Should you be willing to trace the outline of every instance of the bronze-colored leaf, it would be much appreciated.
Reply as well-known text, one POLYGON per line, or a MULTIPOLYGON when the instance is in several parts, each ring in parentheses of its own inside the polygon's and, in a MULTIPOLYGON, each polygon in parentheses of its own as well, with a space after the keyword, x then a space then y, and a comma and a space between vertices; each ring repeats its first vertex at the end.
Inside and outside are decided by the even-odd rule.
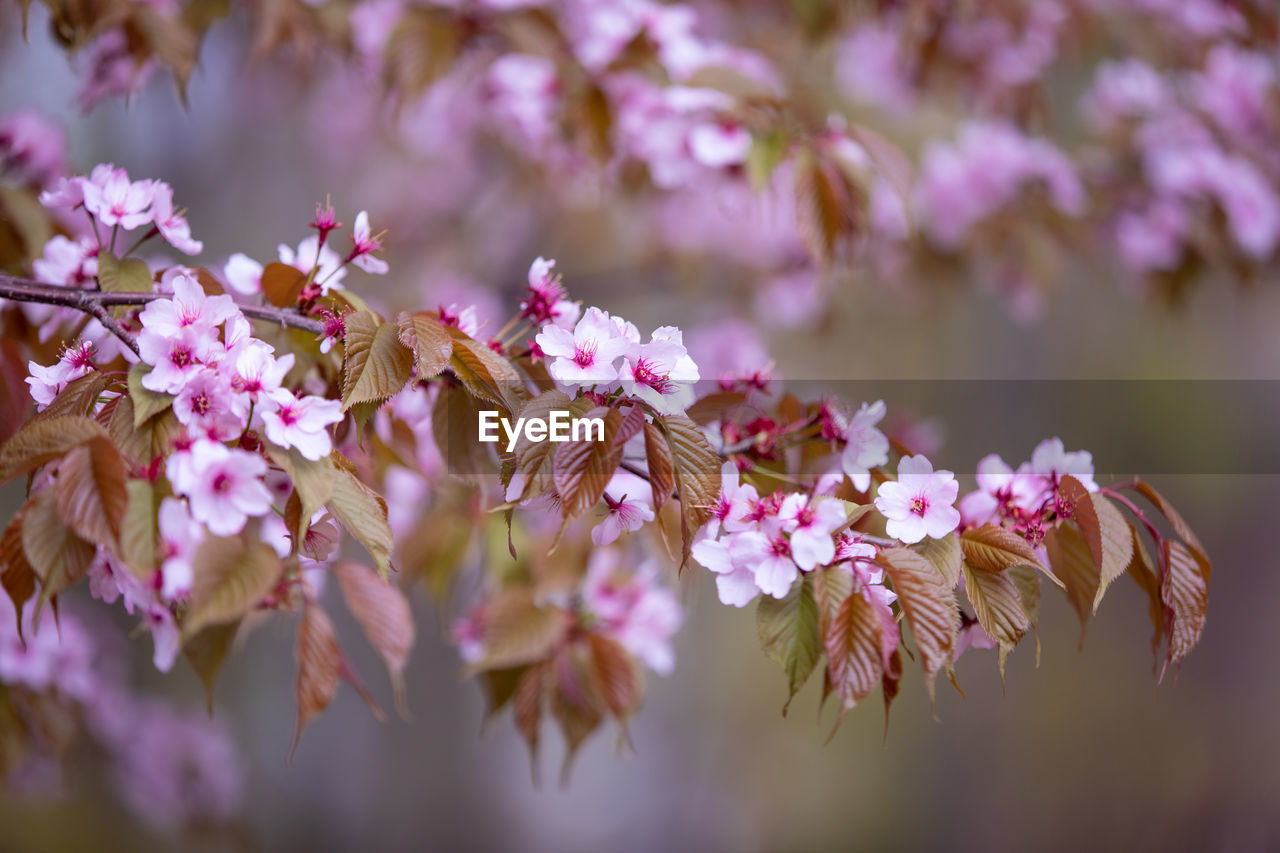
POLYGON ((512 698, 513 715, 516 728, 527 744, 536 775, 537 752, 539 741, 539 730, 544 701, 549 664, 545 662, 539 662, 525 668, 517 680, 512 698))
POLYGON ((555 450, 553 462, 553 477, 565 518, 573 518, 589 510, 597 503, 621 462, 623 447, 616 440, 624 416, 617 410, 598 406, 590 411, 583 417, 603 421, 603 440, 592 440, 595 436, 586 437, 580 440, 561 443, 555 450))
POLYGON ((963 555, 960 537, 953 533, 940 539, 928 538, 910 548, 930 561, 939 571, 950 587, 957 586, 960 577, 963 555))
POLYGON ((391 572, 391 558, 394 542, 387 515, 386 501, 366 484, 348 467, 349 463, 336 450, 330 458, 335 461, 331 496, 327 504, 333 515, 345 529, 361 543, 373 558, 375 567, 384 578, 391 572))
POLYGON ((413 376, 413 352, 401 343, 397 325, 380 322, 372 312, 358 311, 347 315, 345 319, 342 405, 346 411, 358 403, 380 403, 401 391, 413 376))
POLYGON ((545 659, 567 634, 571 621, 570 614, 558 607, 537 605, 529 588, 517 587, 503 590, 485 606, 483 635, 484 657, 472 667, 476 670, 498 669, 526 664, 545 659))
POLYGON ((453 349, 452 338, 440 323, 438 316, 433 312, 400 313, 397 319, 400 341, 413 352, 416 377, 421 380, 431 379, 439 375, 449 364, 453 349))
MULTIPOLYGON (((494 471, 493 448, 505 449, 506 439, 499 427, 497 443, 492 444, 479 442, 481 413, 485 404, 458 385, 450 385, 441 389, 432 410, 432 435, 443 459, 447 474, 462 478, 471 478, 492 475, 494 471)), ((534 445, 545 454, 555 446, 550 441, 534 445)))
POLYGON ((676 486, 680 503, 683 546, 682 567, 687 563, 691 549, 693 534, 710 519, 721 488, 720 459, 699 427, 686 417, 678 415, 660 417, 659 424, 671 452, 676 486))
MULTIPOLYGON (((525 432, 521 431, 517 437, 513 451, 514 461, 514 472, 523 477, 524 485, 518 500, 528 496, 529 489, 539 472, 555 450, 555 445, 549 441, 534 442, 530 440, 525 432)), ((518 418, 548 420, 552 411, 569 411, 571 403, 569 398, 563 391, 551 390, 532 398, 521 407, 518 414, 518 418)))
POLYGON ((53 491, 58 512, 66 525, 81 537, 96 544, 114 547, 118 541, 128 502, 123 461, 110 438, 96 437, 70 450, 60 463, 53 491))
POLYGON ((1160 649, 1165 633, 1165 628, 1168 621, 1168 611, 1161 594, 1161 584, 1159 572, 1136 530, 1131 528, 1133 539, 1133 557, 1128 568, 1128 573, 1147 596, 1149 617, 1153 628, 1151 646, 1153 657, 1153 673, 1158 671, 1160 660, 1160 649))
POLYGON ((67 384, 47 407, 33 416, 32 420, 43 420, 64 416, 93 416, 95 406, 111 379, 109 374, 95 370, 67 384))
POLYGON ((1142 481, 1138 481, 1133 484, 1161 513, 1169 522, 1177 535, 1193 550, 1199 552, 1201 556, 1207 558, 1207 553, 1198 538, 1177 510, 1151 485, 1142 481))
POLYGON ((1053 572, 1063 581, 1066 596, 1078 615, 1081 625, 1080 646, 1084 643, 1088 621, 1099 585, 1099 571, 1089 547, 1079 529, 1073 522, 1064 522, 1047 532, 1044 544, 1053 572))
POLYGON ((184 643, 182 651, 184 656, 199 677, 205 689, 207 712, 213 715, 214 689, 218 673, 240 625, 239 621, 206 627, 184 643))
POLYGON ((107 437, 107 431, 102 425, 86 416, 66 416, 28 421, 0 450, 0 484, 22 474, 28 473, 51 461, 59 458, 75 447, 95 437, 107 437))
POLYGON ((1062 587, 1064 583, 1044 566, 1035 550, 1025 538, 1010 529, 994 524, 987 524, 980 527, 967 529, 961 534, 960 545, 965 559, 975 566, 990 571, 1000 571, 1015 565, 1029 565, 1046 574, 1057 586, 1062 587))
POLYGON ((13 605, 16 619, 17 634, 24 643, 22 617, 25 603, 34 596, 37 577, 25 554, 22 542, 22 523, 25 509, 18 512, 0 536, 0 583, 13 605))
POLYGON ((296 693, 298 712, 291 752, 295 752, 305 727, 315 715, 327 708, 336 695, 344 666, 344 661, 331 620, 325 611, 317 604, 309 603, 304 608, 299 626, 296 651, 298 666, 296 693))
POLYGON ((824 647, 828 657, 827 678, 832 691, 841 701, 841 717, 881 684, 897 638, 886 636, 886 623, 871 601, 860 592, 847 597, 838 610, 824 639, 824 647))
POLYGON ((601 696, 610 713, 620 722, 625 722, 638 708, 644 694, 644 680, 643 671, 634 658, 625 648, 615 641, 594 632, 587 636, 595 682, 600 689, 601 696))
POLYGON ((572 762, 580 745, 597 729, 603 720, 606 709, 594 668, 586 650, 579 644, 570 644, 558 650, 552 661, 552 688, 550 692, 550 708, 552 715, 559 725, 566 742, 566 751, 561 770, 562 785, 567 781, 572 762))
POLYGON ((1101 566, 1103 561, 1101 524, 1096 512, 1091 494, 1078 479, 1070 475, 1063 475, 1059 485, 1059 493, 1069 508, 1064 510, 1064 516, 1073 520, 1078 525, 1094 559, 1096 565, 1101 566))
POLYGON ((1211 570, 1209 563, 1190 547, 1180 542, 1167 539, 1162 543, 1166 567, 1161 586, 1161 596, 1171 617, 1166 629, 1169 638, 1165 664, 1178 666, 1199 641, 1205 623, 1211 570))
POLYGON ((262 293, 271 304, 283 308, 296 306, 300 295, 308 280, 308 275, 294 266, 276 261, 269 263, 264 267, 261 277, 262 293))
POLYGON ((96 553, 95 547, 66 526, 58 512, 53 489, 44 489, 33 496, 24 507, 21 529, 22 546, 27 561, 41 582, 40 601, 41 606, 73 584, 86 572, 96 553))
POLYGON ((352 562, 340 562, 334 568, 344 598, 352 614, 360 624, 371 646, 376 650, 386 666, 393 686, 397 708, 404 717, 408 715, 407 698, 403 674, 417 634, 408 601, 402 593, 385 579, 366 567, 352 562))
POLYGON ((995 571, 966 563, 964 569, 965 589, 978 621, 989 636, 996 640, 999 646, 999 665, 1002 682, 1004 678, 1005 664, 1008 655, 1025 634, 1030 624, 1017 583, 1003 570, 995 571))
POLYGON ((237 538, 210 537, 200 545, 193 559, 193 579, 189 605, 182 622, 182 637, 187 641, 207 627, 237 621, 255 608, 260 601, 273 590, 281 574, 282 566, 274 550, 262 541, 246 543, 237 538))
POLYGON ((1101 553, 1099 586, 1093 604, 1095 614, 1108 586, 1125 572, 1133 557, 1134 532, 1130 524, 1111 500, 1095 492, 1090 497, 1095 515, 1099 524, 1099 538, 1101 553))
POLYGON ((884 567, 915 641, 931 701, 935 694, 935 678, 938 671, 951 664, 960 626, 954 584, 949 581, 934 562, 908 548, 897 547, 881 550, 876 560, 884 567))

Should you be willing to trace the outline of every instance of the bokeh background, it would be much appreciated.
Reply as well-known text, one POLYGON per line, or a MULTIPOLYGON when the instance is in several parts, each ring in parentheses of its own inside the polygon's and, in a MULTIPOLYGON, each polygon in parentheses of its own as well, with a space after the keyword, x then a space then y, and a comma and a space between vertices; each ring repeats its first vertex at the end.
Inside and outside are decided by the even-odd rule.
MULTIPOLYGON (((878 699, 854 711, 828 745, 832 711, 818 721, 816 677, 782 718, 782 676, 759 651, 752 614, 719 605, 707 573, 691 572, 682 583, 688 618, 677 638, 675 674, 650 678, 647 705, 631 727, 631 749, 601 733, 583 748, 567 785, 558 784, 560 741, 550 730, 537 774, 507 718, 481 729, 482 699, 445 637, 448 620, 419 588, 413 594, 420 635, 408 672, 413 719, 376 723, 350 689, 311 725, 291 763, 287 753, 294 722, 292 626, 281 619, 253 634, 222 673, 215 710, 240 747, 248 784, 238 825, 174 838, 135 822, 87 755, 74 765, 61 798, 0 797, 0 850, 320 849, 729 850, 892 849, 1261 851, 1280 848, 1280 671, 1280 573, 1275 548, 1280 479, 1266 460, 1250 467, 1280 421, 1230 417, 1233 395, 1199 400, 1188 390, 1186 401, 1128 413, 1109 444, 1106 395, 1072 416, 1099 462, 1099 480, 1130 467, 1124 453, 1135 435, 1149 435, 1158 473, 1152 479, 1190 518, 1215 561, 1209 620, 1200 648, 1158 687, 1152 675, 1145 598, 1125 579, 1110 593, 1078 651, 1078 623, 1064 600, 1047 595, 1040 622, 1041 666, 1029 641, 1013 655, 1003 690, 992 651, 969 652, 957 667, 965 698, 940 682, 935 716, 919 678, 909 671, 886 734, 878 699)), ((354 284, 394 308, 450 301, 476 282, 511 304, 533 256, 555 257, 572 295, 648 327, 674 321, 689 329, 733 314, 755 324, 760 316, 727 267, 693 266, 627 240, 627 216, 605 194, 569 203, 537 190, 486 195, 484 176, 459 190, 396 143, 350 148, 347 88, 320 62, 296 89, 258 85, 270 67, 247 67, 233 28, 213 29, 184 109, 163 74, 128 102, 108 101, 86 116, 74 106, 76 80, 34 11, 30 43, 22 42, 14 9, 0 16, 0 115, 31 105, 58 116, 68 130, 73 161, 81 170, 105 160, 172 183, 212 264, 238 250, 263 260, 304 236, 315 202, 330 193, 345 222, 361 208, 387 228, 391 277, 354 284)), ((761 332, 781 375, 800 380, 1280 379, 1280 291, 1204 282, 1177 311, 1154 308, 1082 256, 1041 324, 1018 326, 988 295, 944 291, 925 299, 888 293, 871 279, 845 281, 817 329, 761 332)), ((1024 445, 991 447, 1016 460, 1058 427, 1041 406, 1011 403, 947 423, 957 441, 988 421, 1030 437, 1024 445)), ((168 678, 155 674, 139 641, 133 664, 137 682, 180 705, 200 707, 203 688, 181 663, 168 678)), ((345 645, 388 705, 376 658, 357 640, 345 645)), ((19 506, 21 484, 0 491, 0 517, 19 506)), ((954 458, 944 444, 941 464, 970 472, 976 458, 954 458)), ((334 608, 340 636, 359 637, 343 608, 334 608)), ((1273 383, 1250 386, 1276 401, 1273 383)), ((1069 449, 1085 440, 1063 431, 1069 449)))

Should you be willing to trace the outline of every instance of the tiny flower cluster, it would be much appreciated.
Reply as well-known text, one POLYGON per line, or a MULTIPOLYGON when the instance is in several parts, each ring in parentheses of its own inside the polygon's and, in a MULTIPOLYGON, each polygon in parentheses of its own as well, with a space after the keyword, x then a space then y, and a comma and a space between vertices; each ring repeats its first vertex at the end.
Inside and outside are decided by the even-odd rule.
POLYGON ((95 225, 130 232, 146 226, 151 226, 151 233, 158 234, 174 249, 188 255, 200 254, 204 245, 192 238, 189 225, 181 212, 174 208, 172 187, 165 182, 149 179, 133 182, 126 171, 111 164, 99 164, 89 175, 61 179, 53 188, 42 193, 39 202, 51 209, 75 210, 82 207, 95 225))
POLYGON ((1012 528, 1037 544, 1044 536, 1043 518, 1057 510, 1056 495, 1063 476, 1071 475, 1090 492, 1098 491, 1098 487, 1093 478, 1094 468, 1091 454, 1087 451, 1066 451, 1061 438, 1049 438, 1039 443, 1028 460, 1014 469, 995 453, 984 457, 977 466, 977 489, 963 497, 958 506, 965 527, 992 523, 1011 522, 1012 528))

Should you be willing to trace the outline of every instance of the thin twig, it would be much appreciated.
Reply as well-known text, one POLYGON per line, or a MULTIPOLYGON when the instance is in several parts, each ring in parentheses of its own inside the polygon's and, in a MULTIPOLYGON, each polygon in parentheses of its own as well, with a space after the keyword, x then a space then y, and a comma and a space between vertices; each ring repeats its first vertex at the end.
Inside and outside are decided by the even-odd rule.
POLYGON ((92 303, 89 311, 104 327, 127 345, 136 355, 140 355, 139 347, 133 335, 126 330, 111 313, 109 309, 99 303, 92 303))
MULTIPOLYGON (((107 292, 81 289, 43 283, 15 277, 0 273, 0 297, 16 301, 48 304, 69 307, 95 316, 101 321, 99 310, 107 307, 144 305, 155 300, 172 298, 168 294, 149 292, 107 292)), ((324 332, 323 324, 290 308, 236 304, 240 311, 248 317, 310 332, 318 335, 324 332)), ((134 348, 131 335, 117 323, 113 326, 103 321, 104 325, 134 348)))

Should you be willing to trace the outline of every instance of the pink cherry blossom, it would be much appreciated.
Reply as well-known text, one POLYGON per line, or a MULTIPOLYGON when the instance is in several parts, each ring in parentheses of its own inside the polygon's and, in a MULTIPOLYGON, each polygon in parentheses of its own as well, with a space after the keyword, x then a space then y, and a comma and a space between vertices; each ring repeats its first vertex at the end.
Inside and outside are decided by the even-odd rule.
POLYGON ((633 344, 609 315, 598 308, 590 307, 571 331, 549 324, 536 337, 536 341, 546 355, 554 359, 549 368, 551 376, 561 382, 572 385, 591 385, 612 382, 618 378, 618 371, 614 362, 630 350, 633 344))
POLYGON ((958 493, 959 485, 951 471, 941 470, 935 471, 926 456, 906 456, 898 463, 898 480, 882 483, 875 501, 876 509, 887 519, 886 528, 887 534, 909 545, 927 538, 942 538, 956 529, 961 519, 960 513, 954 506, 958 493))
POLYGON ((347 272, 339 255, 326 245, 322 245, 318 235, 313 234, 303 239, 298 245, 296 250, 284 244, 278 244, 277 251, 279 261, 292 266, 308 274, 315 270, 314 281, 321 290, 322 295, 327 295, 331 289, 341 289, 341 284, 347 272))
POLYGON ((162 500, 158 514, 162 581, 160 595, 166 602, 185 598, 190 592, 193 577, 192 562, 197 549, 204 539, 204 527, 192 518, 185 504, 180 500, 170 497, 162 500))
POLYGON ((778 515, 783 530, 788 533, 792 559, 803 571, 811 571, 817 567, 832 562, 836 551, 832 534, 846 522, 847 516, 841 502, 832 499, 812 500, 802 493, 792 493, 785 498, 778 515))
POLYGON ((132 182, 124 169, 115 169, 101 179, 98 175, 83 184, 84 204, 86 209, 102 225, 109 227, 120 227, 127 231, 152 223, 154 214, 151 209, 157 184, 150 180, 132 182))
POLYGON ((261 292, 261 279, 264 268, 262 264, 241 253, 235 253, 229 257, 223 268, 223 275, 228 285, 237 292, 246 295, 253 295, 261 292))
POLYGON ((760 587, 756 586, 756 573, 748 564, 735 562, 729 551, 729 543, 732 539, 703 539, 693 544, 692 556, 698 563, 716 573, 716 591, 720 598, 720 603, 735 607, 747 607, 760 593, 760 587))
POLYGON ((619 470, 611 479, 605 490, 603 499, 608 507, 605 518, 591 530, 592 541, 599 547, 614 543, 624 531, 633 532, 641 528, 643 524, 654 520, 651 489, 648 482, 630 472, 619 470))
POLYGON ((777 519, 771 519, 758 531, 748 531, 731 535, 728 547, 732 564, 750 567, 754 574, 756 584, 762 592, 776 598, 784 598, 799 575, 799 570, 792 556, 791 547, 777 519))
POLYGON ((90 342, 81 342, 65 349, 57 362, 47 367, 42 366, 34 362, 29 362, 28 369, 29 375, 26 379, 32 398, 37 404, 38 410, 42 410, 51 403, 67 384, 87 374, 95 368, 92 362, 93 346, 90 342))
POLYGON ((82 237, 74 241, 62 235, 55 235, 44 245, 42 257, 32 261, 32 269, 37 280, 42 282, 80 287, 96 277, 98 270, 97 258, 98 250, 96 242, 90 237, 82 237))
POLYGON ((353 247, 350 257, 351 263, 370 274, 387 274, 389 267, 385 260, 374 257, 372 253, 379 250, 382 246, 380 237, 372 234, 366 211, 360 211, 356 218, 353 230, 353 247))
POLYGON ((272 405, 263 410, 262 415, 266 438, 280 447, 297 449, 304 458, 317 461, 328 456, 332 449, 332 442, 327 427, 343 420, 341 401, 310 395, 299 398, 286 389, 280 388, 267 397, 272 405))
POLYGON ((203 243, 192 238, 189 225, 186 219, 174 210, 172 188, 165 182, 155 182, 153 205, 154 224, 161 236, 170 246, 187 255, 197 255, 203 250, 203 243))
POLYGON ((530 267, 528 274, 528 293, 520 303, 521 315, 540 326, 551 323, 560 328, 571 329, 577 322, 581 313, 578 303, 567 300, 558 276, 552 272, 556 261, 537 257, 530 267))
POLYGON ((36 110, 24 109, 13 112, 0 123, 0 171, 8 171, 17 181, 37 187, 45 187, 68 172, 66 136, 60 126, 36 110))
POLYGON ((669 413, 681 412, 694 401, 693 385, 700 377, 698 369, 684 347, 680 330, 672 326, 664 326, 654 331, 649 343, 633 348, 635 355, 624 358, 618 376, 624 390, 648 403, 660 412, 669 413))
POLYGON ((176 492, 187 496, 192 517, 207 526, 211 533, 222 536, 234 535, 242 530, 248 517, 262 516, 271 509, 272 497, 262 479, 268 467, 261 457, 243 450, 229 448, 217 442, 202 440, 192 445, 186 452, 175 453, 167 462, 166 473, 176 492))
MULTIPOLYGON (((139 336, 138 343, 142 360, 146 363, 153 365, 153 369, 141 379, 143 387, 156 392, 175 394, 180 392, 193 375, 203 369, 204 364, 223 350, 212 328, 204 325, 187 325, 170 332, 160 331, 145 327, 139 336)), ((150 305, 163 304, 160 299, 150 305)))
POLYGON ((1091 492, 1097 491, 1098 487, 1093 478, 1094 468, 1091 453, 1083 450, 1066 453, 1062 439, 1055 437, 1043 440, 1033 451, 1029 466, 1029 473, 1044 479, 1050 488, 1055 487, 1063 476, 1068 474, 1076 478, 1091 492))
POLYGON ((709 524, 727 532, 738 532, 755 527, 755 522, 746 519, 753 506, 759 502, 759 496, 755 488, 749 484, 740 483, 740 474, 735 462, 724 462, 721 469, 722 487, 720 495, 712 510, 712 520, 709 524))
POLYGON ((996 454, 990 454, 978 462, 976 479, 979 488, 960 500, 959 509, 966 525, 981 525, 993 519, 1003 508, 1014 507, 1030 510, 1037 508, 1035 504, 1041 493, 1037 479, 1027 470, 1016 472, 996 454))
POLYGON ((845 437, 846 443, 841 459, 842 467, 857 490, 864 492, 870 488, 870 470, 888 462, 889 440, 876 426, 886 415, 886 406, 882 400, 871 404, 863 404, 850 420, 845 437))
POLYGON ((658 584, 659 569, 654 561, 643 563, 633 574, 617 570, 618 554, 613 548, 594 552, 588 563, 587 577, 583 589, 584 606, 593 613, 603 631, 660 675, 669 674, 674 667, 674 653, 669 641, 683 621, 683 611, 674 593, 658 584))
POLYGON ((180 272, 168 280, 173 292, 172 299, 158 299, 149 303, 138 316, 145 330, 161 335, 173 335, 183 328, 193 326, 214 327, 237 315, 238 311, 232 298, 225 294, 208 296, 194 275, 180 272))
POLYGON ((284 378, 294 366, 295 356, 290 352, 276 359, 271 347, 256 339, 250 339, 235 356, 232 384, 235 389, 248 395, 251 400, 256 402, 260 395, 271 395, 281 388, 284 378))
POLYGON ((200 367, 187 376, 173 403, 173 411, 179 422, 187 426, 192 433, 201 433, 214 440, 225 441, 238 437, 247 426, 249 401, 245 396, 233 389, 231 379, 223 372, 207 367, 200 367))

